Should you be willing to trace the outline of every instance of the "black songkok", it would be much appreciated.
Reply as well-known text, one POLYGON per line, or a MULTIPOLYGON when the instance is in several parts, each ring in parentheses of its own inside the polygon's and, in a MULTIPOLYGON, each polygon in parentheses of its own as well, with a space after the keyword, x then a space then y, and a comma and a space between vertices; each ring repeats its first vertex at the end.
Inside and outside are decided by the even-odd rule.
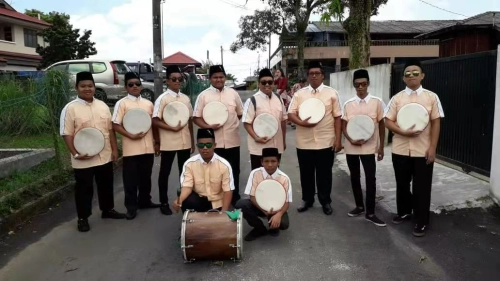
POLYGON ((322 69, 323 67, 321 63, 322 62, 316 61, 311 61, 310 63, 309 61, 308 70, 309 70, 313 68, 318 68, 322 69))
POLYGON ((267 68, 263 68, 265 69, 260 70, 259 75, 259 80, 264 77, 269 77, 274 78, 271 71, 267 68))
POLYGON ((213 74, 222 72, 224 75, 225 77, 226 75, 226 73, 224 69, 223 65, 212 65, 211 67, 210 65, 209 72, 209 78, 211 78, 213 74))
POLYGON ((132 79, 139 79, 140 81, 140 77, 134 72, 127 72, 124 76, 124 81, 126 85, 128 81, 132 79))
POLYGON ((173 73, 181 73, 181 72, 180 68, 176 65, 172 65, 167 67, 166 72, 167 77, 171 77, 169 76, 173 73))
POLYGON ((208 138, 215 139, 215 137, 214 130, 210 128, 205 129, 203 128, 199 128, 197 132, 197 139, 208 138))
POLYGON ((353 81, 357 79, 359 79, 366 78, 369 82, 369 74, 367 70, 363 69, 357 69, 353 74, 353 81))
POLYGON ((262 151, 262 157, 279 157, 279 152, 277 148, 263 148, 262 151))
POLYGON ((94 81, 93 77, 91 73, 87 71, 83 71, 76 74, 76 85, 78 85, 78 83, 82 81, 86 81, 90 80, 90 81, 94 82, 94 81))
POLYGON ((405 64, 404 69, 405 69, 410 66, 418 66, 422 71, 423 73, 423 68, 422 68, 420 60, 416 59, 409 59, 405 64))

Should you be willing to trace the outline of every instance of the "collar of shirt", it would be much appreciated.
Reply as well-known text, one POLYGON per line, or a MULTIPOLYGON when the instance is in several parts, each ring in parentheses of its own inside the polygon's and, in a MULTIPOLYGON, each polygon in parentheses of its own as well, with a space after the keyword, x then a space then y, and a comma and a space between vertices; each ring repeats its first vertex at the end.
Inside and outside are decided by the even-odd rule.
POLYGON ((133 101, 141 100, 141 96, 136 97, 130 94, 129 95, 128 93, 127 98, 133 101))
POLYGON ((360 101, 363 101, 364 99, 365 103, 368 103, 371 98, 371 96, 368 92, 368 95, 363 99, 362 99, 358 96, 356 94, 355 99, 358 103, 358 104, 362 102, 360 101))
POLYGON ((207 163, 206 163, 199 153, 197 156, 197 160, 198 160, 203 164, 210 164, 214 162, 215 159, 216 161, 219 157, 218 155, 214 153, 214 154, 211 160, 207 163))
POLYGON ((181 94, 180 90, 179 93, 177 93, 171 90, 172 89, 167 89, 166 93, 167 92, 169 94, 177 97, 180 96, 180 92, 181 94))
MULTIPOLYGON (((413 90, 407 87, 406 86, 405 91, 408 95, 412 95, 410 94, 414 91, 413 90)), ((421 95, 419 94, 423 91, 423 87, 421 85, 416 91, 418 96, 419 95, 421 95)))
POLYGON ((310 84, 307 88, 309 91, 314 93, 315 92, 320 92, 325 86, 322 82, 321 85, 315 89, 314 90, 310 84))
POLYGON ((76 98, 77 101, 87 105, 92 105, 92 104, 95 99, 94 97, 91 103, 90 101, 90 103, 84 100, 79 97, 76 98))
POLYGON ((279 168, 271 175, 268 174, 264 167, 262 167, 260 168, 263 174, 265 180, 269 176, 271 176, 271 178, 276 179, 278 176, 280 171, 279 168))
POLYGON ((209 88, 210 89, 213 91, 218 92, 216 93, 220 93, 226 89, 226 86, 223 87, 222 91, 221 91, 217 89, 211 85, 209 88))
POLYGON ((272 92, 270 96, 269 96, 261 91, 260 90, 256 93, 259 94, 260 94, 270 99, 272 98, 272 92))

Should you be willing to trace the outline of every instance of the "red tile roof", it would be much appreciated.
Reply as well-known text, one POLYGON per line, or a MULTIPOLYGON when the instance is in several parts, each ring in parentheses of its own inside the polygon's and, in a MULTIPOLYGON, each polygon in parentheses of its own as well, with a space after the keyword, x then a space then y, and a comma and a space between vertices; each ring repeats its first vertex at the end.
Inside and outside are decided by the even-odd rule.
POLYGON ((191 57, 181 52, 177 52, 177 53, 171 55, 167 57, 162 60, 162 64, 167 65, 177 64, 180 65, 193 64, 196 66, 201 66, 201 63, 197 61, 191 57))
POLYGON ((0 15, 1 15, 12 18, 42 25, 46 26, 50 26, 52 25, 44 21, 38 19, 19 12, 3 8, 0 8, 0 15))

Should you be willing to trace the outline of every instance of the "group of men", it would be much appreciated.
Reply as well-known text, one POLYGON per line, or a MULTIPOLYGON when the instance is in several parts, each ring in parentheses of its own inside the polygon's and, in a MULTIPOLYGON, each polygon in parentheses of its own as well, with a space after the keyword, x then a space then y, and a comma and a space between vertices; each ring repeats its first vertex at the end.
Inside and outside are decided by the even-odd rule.
POLYGON ((289 227, 288 210, 292 197, 291 179, 279 168, 282 155, 286 149, 286 123, 292 121, 296 126, 296 145, 303 201, 298 210, 302 214, 314 205, 316 191, 324 214, 331 215, 333 211, 331 206, 332 172, 335 154, 342 150, 342 133, 346 139, 345 149, 356 206, 348 215, 357 216, 364 214, 366 219, 379 226, 385 226, 384 222, 375 216, 376 170, 375 158, 382 160, 386 127, 394 133, 392 157, 396 176, 398 213, 393 222, 397 224, 410 220, 413 214, 416 219, 414 235, 423 236, 428 225, 433 164, 439 133, 439 119, 444 116, 438 95, 422 88, 420 83, 424 76, 420 63, 412 61, 405 66, 404 80, 408 88, 393 97, 387 106, 378 98, 368 93, 369 79, 367 70, 357 70, 354 74, 353 82, 357 95, 342 105, 336 90, 323 84, 325 74, 320 62, 310 62, 307 72, 309 85, 295 92, 288 109, 274 91, 274 77, 269 69, 261 70, 258 77, 259 91, 243 104, 239 95, 235 90, 224 86, 226 73, 222 65, 211 66, 209 70, 210 87, 199 94, 193 108, 188 97, 179 91, 183 80, 180 69, 176 66, 167 67, 167 91, 157 98, 154 104, 140 97, 141 80, 133 72, 125 74, 125 87, 129 95, 116 103, 112 117, 105 103, 93 98, 95 87, 91 73, 86 72, 78 73, 76 84, 78 98, 67 105, 61 113, 61 133, 71 153, 76 181, 76 199, 79 231, 89 231, 88 218, 91 213, 92 185, 95 176, 99 195, 99 204, 103 218, 135 219, 138 209, 159 207, 164 215, 172 215, 171 205, 176 212, 191 209, 204 212, 213 209, 225 211, 233 207, 242 210, 244 217, 253 228, 244 239, 250 241, 267 234, 275 236, 289 227), (287 193, 287 201, 281 209, 266 213, 255 201, 255 191, 260 182, 270 178, 280 181, 287 193), (396 124, 397 111, 404 105, 411 102, 419 102, 428 109, 431 121, 424 131, 402 131, 396 124), (97 156, 78 155, 73 144, 74 135, 79 129, 90 126, 98 129, 105 135, 106 145, 97 156), (123 174, 126 214, 117 213, 113 208, 113 174, 111 161, 117 158, 116 131, 123 136, 123 174), (131 108, 142 108, 152 115, 152 130, 131 136, 122 125, 123 117, 131 108), (369 140, 352 140, 346 130, 346 125, 352 117, 361 114, 370 116, 377 127, 376 132, 369 140), (244 192, 250 199, 241 199, 239 187, 240 163, 240 122, 248 133, 248 149, 252 169, 244 192), (163 116, 164 107, 174 101, 182 102, 189 108, 190 118, 187 125, 167 126, 163 116), (299 117, 300 106, 306 99, 315 97, 325 104, 325 115, 318 123, 312 124, 299 117), (253 128, 254 118, 263 113, 272 114, 278 121, 278 131, 272 138, 258 137, 253 128), (223 102, 229 112, 225 124, 208 124, 203 117, 204 106, 213 101, 223 102), (151 173, 155 154, 162 157, 158 181, 161 204, 151 202, 151 173), (173 162, 177 154, 180 183, 177 198, 170 202, 168 196, 168 182, 173 162), (360 182, 360 159, 366 171, 366 212, 360 182), (192 123, 199 127, 195 143, 192 123), (199 154, 191 156, 196 145, 199 154), (267 219, 267 227, 259 217, 267 219), (413 180, 413 195, 409 190, 413 180))

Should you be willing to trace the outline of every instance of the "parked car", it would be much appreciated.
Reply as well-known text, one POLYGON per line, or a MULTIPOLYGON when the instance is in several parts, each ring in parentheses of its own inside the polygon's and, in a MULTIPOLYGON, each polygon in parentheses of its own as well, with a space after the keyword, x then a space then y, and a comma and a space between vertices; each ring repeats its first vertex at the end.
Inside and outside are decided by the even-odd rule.
MULTIPOLYGON (((107 103, 118 100, 128 95, 124 87, 124 73, 132 71, 126 64, 125 61, 119 60, 110 60, 86 59, 84 60, 71 60, 58 62, 46 68, 45 71, 52 70, 57 70, 69 73, 70 79, 70 85, 74 85, 76 81, 76 73, 83 71, 90 71, 93 75, 96 87, 95 97, 107 103)), ((153 101, 154 93, 154 83, 143 82, 143 89, 141 93, 141 96, 149 100, 153 101)), ((72 96, 76 96, 76 91, 72 88, 72 96)))

